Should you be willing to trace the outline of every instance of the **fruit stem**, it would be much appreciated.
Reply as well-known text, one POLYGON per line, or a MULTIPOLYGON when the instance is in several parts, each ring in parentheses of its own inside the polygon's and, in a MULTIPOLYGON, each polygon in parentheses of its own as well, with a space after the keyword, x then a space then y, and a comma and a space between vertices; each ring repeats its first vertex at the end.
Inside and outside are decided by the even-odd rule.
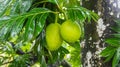
POLYGON ((57 23, 58 19, 58 13, 56 13, 55 16, 55 23, 57 23))
POLYGON ((65 11, 63 11, 63 13, 65 17, 66 20, 68 20, 68 18, 65 11))
POLYGON ((48 52, 50 56, 50 58, 53 63, 52 59, 53 61, 53 58, 51 53, 48 49, 48 52))

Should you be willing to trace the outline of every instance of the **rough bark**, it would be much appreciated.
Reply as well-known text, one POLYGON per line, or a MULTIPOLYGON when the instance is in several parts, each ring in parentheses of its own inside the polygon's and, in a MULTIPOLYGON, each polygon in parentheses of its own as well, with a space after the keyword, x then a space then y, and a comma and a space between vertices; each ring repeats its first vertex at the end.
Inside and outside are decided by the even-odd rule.
POLYGON ((119 19, 120 14, 119 10, 120 12, 120 1, 118 0, 82 0, 82 3, 83 7, 87 8, 97 13, 100 17, 97 23, 93 21, 89 24, 85 24, 85 40, 81 43, 82 45, 82 61, 83 67, 111 67, 111 61, 106 63, 104 63, 104 57, 103 59, 100 55, 100 52, 108 45, 104 43, 104 40, 109 37, 111 33, 113 33, 110 28, 111 26, 115 25, 114 21, 115 19, 119 19))

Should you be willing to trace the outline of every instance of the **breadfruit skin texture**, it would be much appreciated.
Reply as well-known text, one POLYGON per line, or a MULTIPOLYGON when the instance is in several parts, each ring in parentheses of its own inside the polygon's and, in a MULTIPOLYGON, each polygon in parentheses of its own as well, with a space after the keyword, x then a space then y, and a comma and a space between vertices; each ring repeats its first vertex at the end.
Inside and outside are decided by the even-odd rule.
POLYGON ((77 39, 78 41, 81 35, 81 31, 80 27, 77 23, 70 20, 66 20, 68 21, 63 22, 61 26, 61 31, 60 29, 61 36, 63 39, 64 40, 69 43, 73 43, 77 41, 77 39))
POLYGON ((51 23, 51 24, 47 26, 46 31, 46 40, 48 49, 51 51, 57 50, 61 45, 63 40, 62 39, 60 35, 60 25, 57 23, 51 23))

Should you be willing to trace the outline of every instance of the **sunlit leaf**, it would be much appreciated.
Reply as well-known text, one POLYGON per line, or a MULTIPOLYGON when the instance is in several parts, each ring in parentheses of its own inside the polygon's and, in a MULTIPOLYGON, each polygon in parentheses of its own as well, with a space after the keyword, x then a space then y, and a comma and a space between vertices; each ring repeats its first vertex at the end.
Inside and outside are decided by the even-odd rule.
POLYGON ((63 60, 65 55, 69 53, 69 52, 66 48, 62 47, 60 47, 58 51, 59 53, 59 59, 62 60, 63 60))
POLYGON ((1 5, 0 6, 2 10, 0 12, 0 16, 12 15, 16 14, 20 14, 24 13, 29 10, 30 7, 32 3, 32 0, 6 0, 1 2, 0 3, 1 5))
POLYGON ((69 49, 69 54, 66 54, 65 59, 70 63, 72 67, 80 67, 81 63, 80 60, 77 59, 81 59, 80 52, 81 50, 79 42, 75 42, 77 43, 71 44, 68 46, 67 47, 68 51, 69 49))
POLYGON ((9 6, 10 0, 4 0, 6 1, 3 0, 1 1, 0 2, 0 17, 3 16, 9 6))
POLYGON ((21 56, 17 55, 15 56, 12 62, 14 63, 10 63, 9 67, 27 67, 28 65, 29 63, 30 65, 29 60, 29 56, 31 55, 26 54, 24 55, 19 55, 21 56))

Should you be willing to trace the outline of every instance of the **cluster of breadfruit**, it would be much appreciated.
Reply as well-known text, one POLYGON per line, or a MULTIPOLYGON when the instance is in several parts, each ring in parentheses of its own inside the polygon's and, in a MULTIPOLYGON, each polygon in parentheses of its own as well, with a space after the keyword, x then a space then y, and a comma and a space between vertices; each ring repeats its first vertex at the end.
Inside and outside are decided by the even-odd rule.
POLYGON ((78 39, 79 41, 79 39, 81 35, 81 29, 79 25, 78 23, 77 25, 77 23, 70 20, 66 20, 66 21, 61 24, 61 25, 58 23, 53 23, 49 24, 46 28, 46 36, 47 48, 51 51, 57 50, 62 44, 64 40, 65 41, 69 43, 75 43, 78 39))

